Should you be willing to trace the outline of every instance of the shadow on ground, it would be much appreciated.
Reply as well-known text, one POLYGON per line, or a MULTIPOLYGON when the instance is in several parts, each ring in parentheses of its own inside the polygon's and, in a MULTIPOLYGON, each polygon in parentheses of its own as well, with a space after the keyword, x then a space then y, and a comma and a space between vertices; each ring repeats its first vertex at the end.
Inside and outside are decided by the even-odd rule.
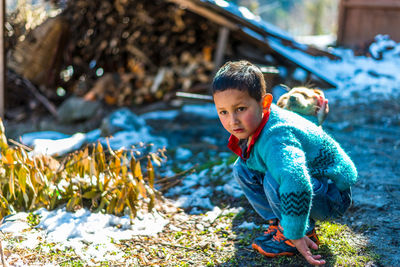
MULTIPOLYGON (((237 237, 234 243, 235 251, 235 255, 223 263, 216 266, 286 266, 313 266, 306 262, 306 260, 299 254, 290 257, 286 256, 271 258, 264 256, 253 250, 251 246, 252 242, 256 237, 261 236, 266 229, 266 221, 257 214, 244 197, 242 197, 238 204, 244 208, 242 212, 238 214, 233 218, 232 225, 232 230, 236 235, 237 237), (265 226, 260 228, 246 229, 238 227, 244 222, 253 222, 257 225, 265 225, 265 226)), ((326 266, 334 266, 337 261, 327 245, 321 245, 318 251, 314 253, 320 253, 327 262, 326 266)))

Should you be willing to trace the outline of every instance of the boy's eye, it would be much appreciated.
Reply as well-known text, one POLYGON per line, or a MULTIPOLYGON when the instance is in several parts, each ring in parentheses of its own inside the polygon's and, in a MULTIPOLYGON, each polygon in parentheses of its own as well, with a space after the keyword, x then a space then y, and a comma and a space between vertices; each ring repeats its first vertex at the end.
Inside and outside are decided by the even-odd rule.
POLYGON ((246 110, 246 108, 244 107, 239 107, 237 110, 240 112, 246 110))
POLYGON ((220 111, 219 114, 222 115, 226 115, 227 113, 227 111, 220 111))

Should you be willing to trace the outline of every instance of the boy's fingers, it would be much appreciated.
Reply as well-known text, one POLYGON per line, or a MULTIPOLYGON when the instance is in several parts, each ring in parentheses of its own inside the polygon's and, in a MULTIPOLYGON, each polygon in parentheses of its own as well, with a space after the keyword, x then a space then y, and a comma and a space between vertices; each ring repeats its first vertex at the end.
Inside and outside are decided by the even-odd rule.
POLYGON ((321 260, 321 255, 313 255, 310 249, 310 248, 317 249, 318 247, 309 237, 305 236, 303 238, 296 240, 294 240, 296 247, 300 254, 304 257, 306 261, 312 265, 321 265, 325 264, 325 260, 321 260))
POLYGON ((315 265, 324 265, 326 263, 325 260, 314 260, 314 262, 313 263, 309 262, 310 264, 315 265))
POLYGON ((315 255, 317 256, 312 255, 311 251, 309 250, 307 250, 304 254, 302 253, 307 262, 311 264, 312 265, 321 265, 325 264, 325 260, 318 260, 322 257, 319 255, 315 255))
POLYGON ((312 241, 311 240, 312 243, 310 247, 315 250, 317 250, 318 249, 318 245, 316 244, 312 241))
POLYGON ((306 242, 308 247, 314 249, 314 250, 318 249, 318 248, 317 244, 310 239, 311 238, 306 237, 306 242))

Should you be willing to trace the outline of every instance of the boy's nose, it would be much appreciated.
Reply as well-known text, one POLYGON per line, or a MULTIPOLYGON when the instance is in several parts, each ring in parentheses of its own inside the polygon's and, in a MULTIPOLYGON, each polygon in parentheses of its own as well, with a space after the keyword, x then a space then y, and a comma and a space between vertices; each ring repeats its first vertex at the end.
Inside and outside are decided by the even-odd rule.
POLYGON ((233 125, 237 125, 239 122, 239 121, 236 115, 232 115, 230 121, 232 126, 233 125))

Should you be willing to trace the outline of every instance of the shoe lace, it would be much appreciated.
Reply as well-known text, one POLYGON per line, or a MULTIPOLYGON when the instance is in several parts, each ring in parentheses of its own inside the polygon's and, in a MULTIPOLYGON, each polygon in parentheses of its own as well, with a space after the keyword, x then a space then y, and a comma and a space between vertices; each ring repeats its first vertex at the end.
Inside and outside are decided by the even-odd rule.
POLYGON ((276 231, 277 227, 276 225, 270 225, 264 233, 267 234, 269 234, 276 231))
POLYGON ((278 230, 274 236, 273 235, 273 239, 279 242, 284 241, 287 239, 279 229, 278 230))

